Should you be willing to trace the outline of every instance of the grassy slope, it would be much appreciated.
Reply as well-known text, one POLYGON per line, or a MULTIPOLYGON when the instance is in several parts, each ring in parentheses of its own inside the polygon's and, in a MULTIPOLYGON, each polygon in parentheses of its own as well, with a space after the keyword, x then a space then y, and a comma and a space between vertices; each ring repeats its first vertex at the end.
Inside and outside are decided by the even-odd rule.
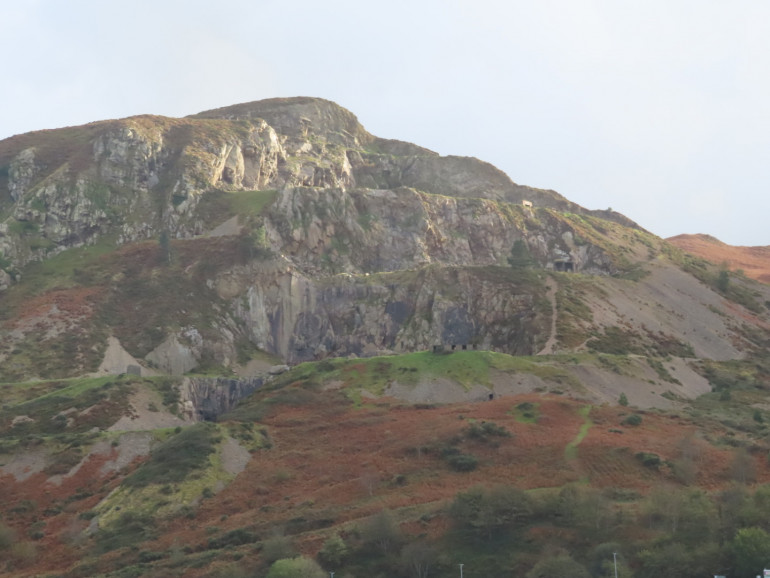
MULTIPOLYGON (((746 447, 758 482, 770 482, 770 470, 761 455, 767 430, 761 409, 759 422, 748 404, 762 403, 767 376, 751 364, 716 364, 711 370, 720 391, 731 391, 730 399, 721 399, 719 391, 676 413, 640 412, 621 407, 591 407, 563 397, 531 394, 481 403, 463 403, 438 407, 405 405, 393 399, 372 400, 349 393, 358 390, 381 391, 388 377, 408 382, 439 376, 467 384, 483 382, 490 370, 536 373, 558 379, 560 358, 516 358, 495 353, 467 351, 444 356, 425 353, 364 360, 337 360, 297 366, 213 427, 201 442, 214 450, 206 460, 187 462, 184 480, 167 480, 163 468, 152 470, 152 459, 134 473, 145 477, 143 484, 122 484, 125 474, 99 478, 96 456, 82 470, 86 475, 57 487, 44 485, 44 472, 19 485, 5 477, 7 491, 0 501, 5 523, 17 530, 17 541, 38 549, 39 561, 13 558, 22 576, 83 558, 78 575, 115 571, 122 566, 169 575, 210 575, 206 569, 234 561, 255 571, 265 562, 258 549, 269 541, 276 527, 283 527, 294 547, 313 556, 327 538, 338 531, 352 546, 364 548, 354 531, 367 517, 385 508, 392 511, 406 533, 423 535, 445 548, 454 539, 449 508, 456 495, 477 485, 492 486, 503 484, 531 490, 541 506, 572 483, 601 491, 610 509, 638 516, 647 503, 640 497, 664 483, 676 488, 699 487, 711 492, 729 487, 734 476, 731 465, 737 447, 746 447), (223 473, 218 448, 226 435, 238 438, 254 453, 246 472, 235 478, 223 473), (699 449, 694 478, 684 483, 677 469, 685 439, 695 439, 699 449), (92 512, 102 514, 105 532, 94 538, 70 542, 65 527, 85 527, 92 512), (478 465, 473 472, 454 471, 451 463, 454 455, 472 456, 478 465), (659 455, 661 466, 646 467, 636 454, 659 455), (640 426, 623 425, 631 413, 643 416, 640 426), (324 390, 330 384, 342 389, 324 390)), ((17 393, 5 398, 7 416, 22 408, 37 407, 36 424, 43 424, 64 405, 79 406, 91 402, 90 393, 105 391, 110 399, 123 389, 153 385, 147 380, 126 378, 111 386, 100 380, 5 385, 17 393)), ((97 442, 85 428, 58 434, 30 429, 23 432, 5 428, 4 444, 25 444, 62 453, 61 466, 85 453, 71 450, 97 442)), ((532 564, 542 547, 559 545, 582 553, 587 546, 564 529, 558 537, 540 534, 553 525, 532 519, 531 537, 516 564, 532 564)), ((481 547, 464 551, 468 563, 499 564, 494 554, 481 547)), ((348 562, 362 572, 379 559, 374 554, 348 562)), ((172 443, 178 433, 160 430, 152 434, 163 444, 172 443)))

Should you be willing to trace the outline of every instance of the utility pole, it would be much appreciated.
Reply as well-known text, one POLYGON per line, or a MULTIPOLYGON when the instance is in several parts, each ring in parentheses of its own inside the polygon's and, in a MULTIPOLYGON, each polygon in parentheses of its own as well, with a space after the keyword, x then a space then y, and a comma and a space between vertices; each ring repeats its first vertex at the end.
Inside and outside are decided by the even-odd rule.
POLYGON ((615 578, 618 578, 617 569, 617 563, 616 558, 617 554, 614 552, 613 551, 614 570, 615 578))
POLYGON ((464 564, 459 564, 460 570, 460 578, 463 578, 463 568, 464 564))

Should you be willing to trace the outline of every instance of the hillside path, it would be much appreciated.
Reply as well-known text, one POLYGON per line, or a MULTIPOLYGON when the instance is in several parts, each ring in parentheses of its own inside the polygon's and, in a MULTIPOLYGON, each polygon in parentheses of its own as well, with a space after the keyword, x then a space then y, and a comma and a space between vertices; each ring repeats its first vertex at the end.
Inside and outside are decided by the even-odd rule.
POLYGON ((547 292, 546 295, 551 305, 552 311, 550 335, 544 346, 536 355, 543 355, 552 354, 557 340, 557 333, 556 329, 557 313, 556 292, 558 287, 554 279, 549 276, 546 281, 547 292))

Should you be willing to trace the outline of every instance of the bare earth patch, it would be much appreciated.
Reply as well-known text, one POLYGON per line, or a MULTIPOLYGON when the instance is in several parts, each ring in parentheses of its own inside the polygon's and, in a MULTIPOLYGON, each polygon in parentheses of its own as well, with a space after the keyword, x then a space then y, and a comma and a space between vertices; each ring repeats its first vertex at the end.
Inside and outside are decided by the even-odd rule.
POLYGON ((251 459, 251 455, 249 451, 238 443, 234 438, 228 437, 222 445, 221 453, 222 467, 228 473, 235 475, 239 474, 244 470, 251 459))

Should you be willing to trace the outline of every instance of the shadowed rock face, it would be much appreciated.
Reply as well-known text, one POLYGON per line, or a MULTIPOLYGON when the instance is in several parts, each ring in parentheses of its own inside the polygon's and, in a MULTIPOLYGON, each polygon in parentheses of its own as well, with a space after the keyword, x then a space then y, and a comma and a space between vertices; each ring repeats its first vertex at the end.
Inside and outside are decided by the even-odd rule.
POLYGON ((292 362, 309 360, 327 355, 347 355, 368 356, 389 351, 404 352, 429 349, 436 343, 472 344, 485 349, 501 349, 527 355, 536 350, 548 320, 542 309, 535 304, 535 295, 539 289, 538 282, 518 283, 513 277, 497 279, 484 270, 437 270, 404 275, 399 282, 389 282, 388 276, 365 277, 354 280, 341 276, 322 284, 293 274, 280 275, 271 279, 263 277, 246 290, 248 298, 239 311, 242 321, 252 332, 250 338, 262 349, 273 352, 292 362))
POLYGON ((229 378, 211 378, 197 377, 185 378, 182 385, 180 394, 186 417, 195 421, 216 421, 217 416, 232 410, 240 400, 248 396, 262 386, 265 381, 265 377, 257 377, 233 379, 229 378))

